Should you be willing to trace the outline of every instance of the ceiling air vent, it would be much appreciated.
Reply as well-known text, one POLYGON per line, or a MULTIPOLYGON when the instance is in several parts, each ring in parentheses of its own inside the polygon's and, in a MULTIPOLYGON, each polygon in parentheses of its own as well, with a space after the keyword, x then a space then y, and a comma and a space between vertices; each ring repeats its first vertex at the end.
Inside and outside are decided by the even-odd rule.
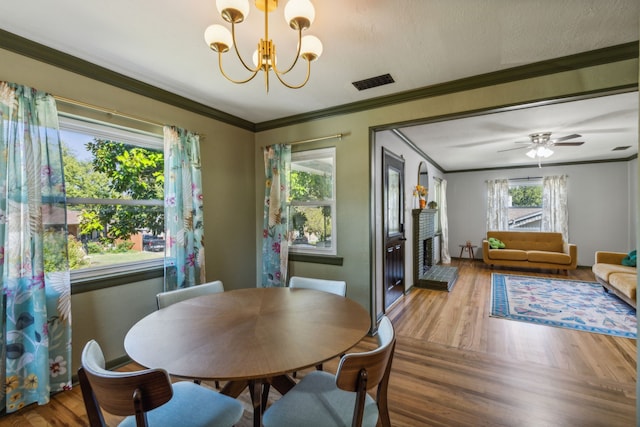
POLYGON ((615 147, 612 151, 622 151, 626 150, 630 148, 630 146, 617 146, 619 147, 615 147))
POLYGON ((367 89, 392 83, 394 83, 394 81, 390 74, 386 74, 378 76, 358 81, 352 83, 355 87, 357 89, 360 91, 367 89))

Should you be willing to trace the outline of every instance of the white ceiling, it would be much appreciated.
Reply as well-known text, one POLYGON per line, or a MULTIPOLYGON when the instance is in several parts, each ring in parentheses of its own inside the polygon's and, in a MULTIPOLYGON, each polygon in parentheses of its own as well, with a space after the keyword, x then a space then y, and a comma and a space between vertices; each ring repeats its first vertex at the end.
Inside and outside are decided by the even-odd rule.
POLYGON ((584 141, 581 146, 559 146, 553 148, 554 153, 550 158, 543 160, 541 164, 606 160, 628 158, 638 153, 638 92, 625 93, 573 101, 561 102, 549 105, 529 105, 508 111, 400 128, 400 132, 424 152, 445 171, 537 165, 537 161, 526 156, 530 133, 552 132, 551 139, 579 133, 581 137, 564 141, 569 142, 584 141), (614 147, 630 147, 622 151, 613 151, 614 147))
MULTIPOLYGON (((269 94, 265 93, 262 75, 245 85, 234 85, 223 78, 218 71, 217 56, 204 43, 203 32, 209 24, 222 22, 216 11, 215 0, 134 0, 87 1, 67 0, 1 0, 0 5, 0 28, 21 36, 254 123, 258 123, 378 97, 526 64, 639 40, 639 0, 402 0, 314 0, 316 19, 308 33, 318 36, 324 44, 324 54, 313 64, 310 82, 300 90, 286 89, 272 77, 269 94), (390 72, 396 83, 359 92, 352 86, 352 82, 390 72)), ((574 123, 587 120, 589 116, 573 115, 562 122, 552 121, 541 112, 535 118, 522 115, 504 121, 496 115, 491 122, 472 122, 473 138, 441 137, 443 129, 434 130, 424 151, 446 169, 467 168, 466 164, 452 165, 441 152, 450 144, 452 152, 461 151, 460 145, 473 144, 487 140, 521 140, 534 131, 546 130, 560 133, 575 132, 585 136, 586 144, 577 148, 565 147, 561 151, 586 153, 590 145, 600 144, 597 129, 628 128, 630 123, 614 124, 604 123, 606 111, 598 110, 598 124, 582 128, 574 123)), ((270 35, 276 44, 280 61, 287 63, 295 46, 295 34, 285 23, 280 6, 270 19, 270 35)), ((263 18, 254 7, 247 21, 237 28, 240 48, 248 59, 260 38, 263 18)), ((466 146, 463 157, 484 156, 504 147, 497 143, 466 146)), ((230 53, 226 55, 227 72, 239 79, 243 76, 230 53)), ((623 115, 634 118, 637 136, 637 96, 636 102, 620 110, 636 109, 623 115)), ((417 144, 423 147, 422 136, 415 135, 417 144)), ((637 138, 624 144, 637 146, 637 138)), ((507 164, 517 164, 518 160, 508 160, 507 164)), ((407 129, 407 135, 420 132, 407 129)), ((512 153, 500 155, 527 157, 512 153)), ((296 73, 290 80, 301 79, 296 73)))

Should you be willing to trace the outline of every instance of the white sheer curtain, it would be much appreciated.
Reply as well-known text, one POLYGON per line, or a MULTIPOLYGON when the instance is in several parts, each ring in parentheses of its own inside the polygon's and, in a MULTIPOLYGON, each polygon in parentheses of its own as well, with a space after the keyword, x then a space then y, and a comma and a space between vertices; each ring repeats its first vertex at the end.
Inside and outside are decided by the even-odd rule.
POLYGON ((543 178, 542 222, 541 231, 561 232, 565 241, 569 241, 568 230, 568 214, 567 191, 567 175, 561 176, 551 176, 543 178))
POLYGON ((487 231, 492 230, 508 230, 509 187, 509 183, 507 179, 501 179, 497 180, 487 180, 487 208, 486 225, 487 231))
POLYGON ((446 195, 447 181, 442 178, 440 188, 440 222, 442 235, 441 238, 442 245, 441 254, 441 262, 444 264, 449 264, 451 261, 449 250, 448 239, 448 225, 447 202, 446 195))

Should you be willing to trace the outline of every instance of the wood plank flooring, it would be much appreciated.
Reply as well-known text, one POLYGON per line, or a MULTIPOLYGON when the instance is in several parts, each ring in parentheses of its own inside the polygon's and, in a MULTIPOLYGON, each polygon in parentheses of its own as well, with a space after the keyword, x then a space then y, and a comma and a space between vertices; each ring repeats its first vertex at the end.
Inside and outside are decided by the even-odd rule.
MULTIPOLYGON (((543 272, 488 268, 481 261, 453 260, 460 269, 458 280, 452 292, 414 289, 402 298, 388 313, 396 329, 398 339, 389 388, 389 401, 392 425, 398 426, 636 426, 636 340, 530 324, 489 317, 490 277, 492 271, 510 274, 521 274, 594 281, 590 269, 579 269, 566 275, 548 271, 543 272)), ((72 391, 54 396, 50 405, 29 407, 18 413, 0 417, 0 426, 73 426, 88 425, 78 386, 72 391)), ((248 408, 239 427, 252 425, 247 393, 240 397, 248 408)), ((374 349, 374 339, 366 338, 355 350, 374 349)), ((325 364, 325 370, 336 371, 337 360, 325 364)), ((118 417, 107 417, 109 425, 117 425, 118 417)), ((139 369, 135 364, 128 364, 123 370, 139 369)), ((273 392, 270 399, 278 399, 277 392, 273 392)))

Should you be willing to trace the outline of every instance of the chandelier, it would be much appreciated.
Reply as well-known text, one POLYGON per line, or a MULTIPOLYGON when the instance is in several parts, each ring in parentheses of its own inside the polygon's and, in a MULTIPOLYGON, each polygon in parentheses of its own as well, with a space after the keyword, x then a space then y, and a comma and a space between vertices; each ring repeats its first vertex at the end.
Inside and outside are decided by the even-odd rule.
POLYGON ((276 45, 269 37, 269 13, 278 8, 278 0, 255 0, 255 6, 264 13, 264 38, 260 39, 253 55, 253 67, 248 65, 239 52, 236 40, 236 24, 242 23, 247 17, 250 11, 249 0, 216 0, 216 6, 222 18, 231 24, 231 32, 226 26, 215 24, 210 26, 205 30, 204 37, 207 44, 212 50, 218 53, 218 60, 220 71, 225 78, 234 83, 241 84, 251 81, 260 71, 264 71, 266 91, 269 92, 269 75, 271 71, 283 85, 292 89, 302 88, 309 80, 311 68, 311 62, 317 59, 322 53, 322 44, 317 37, 310 35, 302 36, 302 32, 310 27, 315 17, 315 10, 310 0, 289 0, 284 9, 285 20, 293 30, 297 31, 298 37, 297 51, 290 65, 284 68, 279 68, 276 55, 276 45), (231 78, 225 73, 222 63, 222 55, 233 47, 242 66, 249 72, 248 78, 238 80, 231 78), (297 64, 299 58, 305 59, 307 66, 306 75, 301 84, 287 83, 283 76, 292 70, 297 64))

